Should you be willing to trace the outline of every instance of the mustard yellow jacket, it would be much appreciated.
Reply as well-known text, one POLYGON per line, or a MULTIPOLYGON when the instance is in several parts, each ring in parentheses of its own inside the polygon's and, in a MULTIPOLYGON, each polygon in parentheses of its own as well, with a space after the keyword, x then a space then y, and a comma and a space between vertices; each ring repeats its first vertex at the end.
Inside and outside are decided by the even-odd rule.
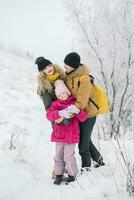
POLYGON ((98 111, 97 107, 89 100, 91 98, 97 105, 97 98, 94 90, 93 87, 92 83, 90 82, 89 71, 88 67, 85 65, 80 65, 77 70, 67 75, 65 81, 67 86, 70 90, 72 94, 76 99, 76 105, 78 108, 85 109, 85 111, 87 111, 89 117, 95 117, 98 111))

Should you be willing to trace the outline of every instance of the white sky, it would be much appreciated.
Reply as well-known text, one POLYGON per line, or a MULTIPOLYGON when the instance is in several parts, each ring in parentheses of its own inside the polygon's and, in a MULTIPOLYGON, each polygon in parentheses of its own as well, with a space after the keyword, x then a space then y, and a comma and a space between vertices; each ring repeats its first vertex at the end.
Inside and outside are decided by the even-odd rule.
POLYGON ((7 47, 15 46, 24 50, 28 50, 34 53, 35 57, 39 56, 43 56, 58 64, 62 64, 64 57, 68 52, 72 51, 72 40, 73 34, 71 28, 69 27, 69 23, 67 23, 66 18, 68 14, 63 5, 62 0, 0 0, 0 42, 7 47))

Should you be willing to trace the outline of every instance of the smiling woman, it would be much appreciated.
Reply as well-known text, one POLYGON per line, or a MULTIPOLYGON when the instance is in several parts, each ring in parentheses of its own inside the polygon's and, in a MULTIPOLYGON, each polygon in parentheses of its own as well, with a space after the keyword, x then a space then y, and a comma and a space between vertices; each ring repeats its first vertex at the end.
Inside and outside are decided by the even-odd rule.
POLYGON ((15 0, 11 1, 5 0, 0 0, 0 22, 1 26, 0 37, 0 43, 2 43, 6 46, 15 46, 21 49, 32 52, 35 56, 44 55, 54 60, 55 63, 62 63, 65 54, 70 50, 72 34, 68 28, 67 28, 65 20, 66 20, 66 12, 64 8, 61 0, 57 1, 47 0, 27 0, 19 1, 15 0))

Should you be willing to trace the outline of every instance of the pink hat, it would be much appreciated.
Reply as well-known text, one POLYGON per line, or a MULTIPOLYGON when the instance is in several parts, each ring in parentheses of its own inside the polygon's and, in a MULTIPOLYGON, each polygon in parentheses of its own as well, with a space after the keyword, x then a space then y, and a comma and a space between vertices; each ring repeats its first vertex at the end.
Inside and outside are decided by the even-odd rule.
POLYGON ((67 93, 70 97, 71 94, 69 90, 65 84, 63 80, 56 80, 54 84, 55 88, 55 93, 57 97, 58 98, 60 94, 65 93, 67 93))

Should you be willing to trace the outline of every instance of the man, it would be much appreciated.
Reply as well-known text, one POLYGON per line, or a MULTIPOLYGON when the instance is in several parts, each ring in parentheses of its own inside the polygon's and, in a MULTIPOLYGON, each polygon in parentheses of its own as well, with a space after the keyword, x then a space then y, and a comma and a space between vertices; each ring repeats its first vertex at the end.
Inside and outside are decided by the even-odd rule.
POLYGON ((94 145, 91 140, 91 137, 92 131, 96 121, 96 117, 98 110, 97 105, 96 107, 97 102, 96 95, 93 89, 92 83, 91 83, 89 75, 89 71, 88 67, 80 62, 81 61, 80 57, 77 53, 73 52, 67 55, 64 60, 65 65, 64 67, 66 71, 66 84, 72 94, 76 99, 77 100, 75 106, 78 108, 85 109, 85 111, 87 111, 89 117, 85 122, 80 124, 80 133, 79 154, 81 155, 82 165, 82 171, 90 171, 91 163, 91 159, 97 163, 93 166, 95 167, 99 167, 105 165, 105 164, 101 155, 94 145))

